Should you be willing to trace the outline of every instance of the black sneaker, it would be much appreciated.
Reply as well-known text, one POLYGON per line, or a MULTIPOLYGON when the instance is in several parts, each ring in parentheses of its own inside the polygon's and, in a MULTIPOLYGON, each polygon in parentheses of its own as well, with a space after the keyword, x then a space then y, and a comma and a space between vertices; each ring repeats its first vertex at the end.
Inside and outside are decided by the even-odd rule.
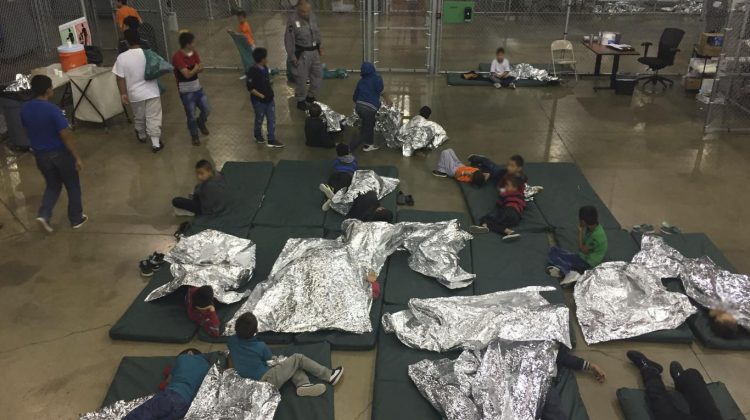
POLYGON ((201 142, 200 143, 200 139, 198 135, 194 135, 196 136, 192 136, 192 145, 196 146, 200 146, 201 142))
POLYGON ((147 260, 153 271, 158 271, 164 263, 164 254, 154 252, 147 260))
POLYGON ((76 230, 80 228, 88 221, 88 217, 84 214, 82 216, 81 222, 80 220, 77 224, 72 225, 72 229, 76 229, 76 230))
POLYGON ((678 377, 684 372, 684 370, 680 363, 676 361, 672 361, 674 362, 671 362, 669 371, 671 376, 676 383, 678 377))
POLYGON ((311 104, 317 101, 317 99, 316 98, 312 96, 308 96, 306 99, 306 102, 310 104, 311 104))
POLYGON ((432 172, 433 176, 444 178, 447 178, 448 176, 449 175, 445 173, 437 170, 433 170, 432 172))
POLYGON ((209 135, 210 133, 205 123, 199 120, 197 123, 198 127, 200 131, 203 135, 209 135))
POLYGON ((139 266, 140 272, 142 277, 149 277, 153 276, 154 271, 151 265, 148 261, 149 260, 144 260, 140 261, 139 266))
POLYGON ((266 143, 266 146, 270 148, 283 148, 286 146, 282 143, 277 141, 271 142, 270 141, 266 143))
POLYGON ((649 359, 642 353, 634 350, 631 350, 626 353, 627 356, 639 369, 645 367, 650 367, 656 370, 661 374, 664 368, 659 364, 649 359))
POLYGON ((306 101, 300 101, 298 102, 297 103, 297 109, 305 111, 308 109, 308 105, 306 101))
POLYGON ((329 383, 333 386, 337 385, 337 384, 343 375, 344 371, 344 367, 340 366, 334 369, 333 368, 332 374, 329 379, 329 383))
POLYGON ((256 138, 255 140, 257 144, 265 144, 267 142, 265 138, 259 137, 261 138, 256 138))

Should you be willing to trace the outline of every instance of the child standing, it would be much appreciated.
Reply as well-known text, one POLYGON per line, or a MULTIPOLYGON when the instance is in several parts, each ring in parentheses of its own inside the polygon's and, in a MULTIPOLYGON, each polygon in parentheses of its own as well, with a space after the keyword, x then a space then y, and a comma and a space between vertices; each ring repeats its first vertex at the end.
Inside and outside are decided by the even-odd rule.
POLYGON ((214 295, 211 286, 204 286, 200 287, 190 287, 187 292, 185 300, 187 309, 188 318, 200 326, 210 337, 218 337, 220 334, 219 328, 220 322, 215 310, 214 303, 214 295))
POLYGON ((349 146, 343 143, 336 144, 337 157, 333 163, 333 171, 326 184, 320 184, 319 188, 324 194, 327 200, 322 207, 323 211, 327 211, 330 207, 332 198, 341 189, 350 187, 354 172, 358 169, 358 163, 356 157, 350 153, 349 146))
POLYGON ((305 121, 305 131, 306 145, 312 147, 333 148, 335 144, 333 137, 328 131, 326 123, 321 117, 322 113, 321 107, 317 103, 313 103, 308 106, 309 115, 305 121))
POLYGON ((179 92, 186 116, 188 129, 191 135, 192 144, 196 146, 200 145, 199 130, 204 136, 209 134, 206 124, 210 109, 207 99, 197 75, 203 71, 203 66, 199 55, 195 48, 195 36, 191 33, 185 32, 180 34, 179 39, 180 49, 173 55, 172 62, 179 92), (201 113, 196 117, 195 111, 197 107, 201 113))
POLYGON ((504 56, 505 52, 504 48, 500 47, 496 51, 496 58, 492 61, 490 69, 490 80, 494 83, 494 87, 497 88, 508 87, 512 89, 516 88, 514 81, 516 78, 510 75, 511 68, 509 62, 504 56))
POLYGON ((313 397, 321 395, 326 392, 326 387, 323 383, 311 384, 307 374, 308 373, 334 386, 340 381, 344 371, 343 367, 338 367, 333 370, 324 366, 301 354, 292 354, 270 368, 267 362, 272 360, 273 356, 267 345, 256 337, 258 327, 256 318, 252 313, 248 312, 238 318, 235 325, 236 334, 229 337, 227 344, 230 352, 230 366, 234 367, 240 376, 269 383, 280 389, 287 381, 291 380, 295 386, 297 395, 303 397, 313 397))
POLYGON ((581 273, 586 270, 593 268, 600 264, 603 260, 608 248, 607 238, 603 228, 598 222, 598 213, 595 206, 582 206, 579 211, 578 240, 577 238, 578 251, 574 252, 555 246, 550 249, 548 258, 551 265, 547 267, 547 273, 551 276, 559 279, 567 276, 571 271, 581 273))
POLYGON ((485 173, 479 170, 479 168, 465 165, 461 161, 457 156, 453 149, 448 148, 442 151, 440 155, 436 170, 431 171, 434 176, 443 178, 452 177, 459 182, 470 183, 480 188, 489 177, 489 173, 485 173))
POLYGON ((225 196, 226 183, 221 173, 214 170, 210 162, 206 160, 201 160, 196 163, 195 167, 196 177, 199 182, 195 187, 193 195, 187 198, 183 197, 175 197, 172 201, 173 208, 186 211, 195 215, 212 215, 217 214, 224 210, 226 205, 225 196))
POLYGON ((374 144, 374 132, 377 113, 381 106, 381 96, 388 105, 388 98, 383 94, 384 86, 382 77, 378 74, 374 65, 369 62, 362 62, 360 77, 353 95, 353 100, 355 104, 355 111, 360 119, 360 130, 358 135, 352 141, 350 145, 351 150, 355 150, 364 142, 363 151, 365 152, 374 151, 380 148, 374 144))
POLYGON ((246 38, 251 48, 254 48, 255 43, 254 39, 252 35, 252 30, 247 19, 246 12, 242 11, 237 11, 238 25, 238 31, 236 32, 243 34, 246 38))
POLYGON ((247 71, 246 83, 248 91, 251 93, 251 100, 255 115, 254 135, 257 143, 261 144, 265 143, 269 148, 281 148, 285 146, 276 140, 275 135, 275 112, 274 93, 272 88, 270 74, 267 64, 267 50, 264 48, 258 48, 253 51, 253 57, 256 63, 247 71), (267 122, 268 142, 262 137, 262 125, 265 118, 267 122))
POLYGON ((480 219, 480 225, 474 225, 469 228, 470 233, 475 234, 481 234, 490 232, 494 232, 503 235, 502 240, 506 242, 516 240, 521 236, 510 229, 519 223, 526 205, 525 198, 523 194, 520 190, 524 183, 523 179, 518 176, 513 176, 507 180, 497 202, 494 211, 480 219))

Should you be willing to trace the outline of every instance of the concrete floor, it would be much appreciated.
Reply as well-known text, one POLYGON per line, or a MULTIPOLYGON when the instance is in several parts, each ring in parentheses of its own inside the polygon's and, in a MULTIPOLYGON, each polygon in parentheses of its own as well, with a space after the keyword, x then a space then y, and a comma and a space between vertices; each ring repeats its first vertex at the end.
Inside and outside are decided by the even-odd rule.
MULTIPOLYGON (((111 341, 106 333, 145 284, 137 269, 138 261, 153 251, 169 250, 177 221, 172 215, 169 201, 173 195, 188 192, 193 186, 192 164, 201 157, 213 160, 219 166, 230 160, 331 159, 331 151, 309 149, 303 145, 302 114, 292 108, 291 89, 278 77, 276 83, 279 138, 287 144, 286 150, 270 150, 251 141, 252 113, 245 89, 235 72, 213 71, 200 76, 214 109, 209 124, 211 133, 198 148, 190 145, 176 89, 170 83, 164 98, 164 151, 156 155, 133 138, 132 126, 119 116, 108 129, 82 124, 75 132, 86 168, 82 174, 85 209, 91 220, 82 230, 73 232, 65 222, 65 198, 61 199, 52 223, 58 231, 48 236, 34 223, 44 184, 30 154, 16 155, 1 147, 0 188, 0 247, 0 371, 0 406, 8 419, 68 419, 98 407, 122 356, 173 355, 186 346, 111 341)), ((749 245, 747 166, 750 162, 748 137, 701 138, 702 118, 693 99, 678 87, 663 95, 614 96, 611 92, 594 93, 588 80, 553 88, 527 88, 514 91, 447 86, 443 77, 386 74, 386 90, 412 115, 425 103, 434 109, 433 118, 448 130, 451 146, 461 157, 476 151, 500 159, 519 152, 529 161, 572 161, 578 163, 596 190, 624 226, 668 220, 689 232, 706 232, 742 272, 750 272, 749 245)), ((725 382, 746 415, 750 415, 750 387, 745 373, 750 369, 750 353, 713 351, 698 346, 611 343, 587 347, 579 335, 577 354, 601 365, 609 375, 605 385, 596 384, 588 375, 578 375, 583 397, 592 420, 623 418, 615 398, 616 388, 639 386, 638 372, 627 363, 624 351, 635 346, 662 363, 675 359, 704 373, 708 380, 725 382)), ((430 175, 438 153, 405 158, 391 149, 358 156, 364 165, 387 164, 399 166, 404 190, 414 195, 417 209, 466 211, 458 186, 430 175)), ((345 365, 348 374, 335 393, 337 419, 369 419, 375 351, 363 352, 334 352, 334 363, 345 365)), ((356 75, 350 79, 326 81, 320 99, 342 113, 349 113, 356 75)), ((225 348, 196 341, 189 344, 206 351, 225 348)))

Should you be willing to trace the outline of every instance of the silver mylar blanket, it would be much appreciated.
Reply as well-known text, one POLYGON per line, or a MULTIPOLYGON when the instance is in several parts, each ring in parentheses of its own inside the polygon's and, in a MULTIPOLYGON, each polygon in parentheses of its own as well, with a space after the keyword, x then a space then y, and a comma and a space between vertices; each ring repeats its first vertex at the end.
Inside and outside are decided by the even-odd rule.
POLYGON ((31 88, 31 75, 16 74, 14 81, 4 88, 3 92, 16 92, 30 90, 31 88))
POLYGON ((256 246, 251 240, 240 238, 214 230, 206 230, 191 236, 184 237, 165 255, 164 259, 171 264, 170 269, 174 279, 168 283, 154 290, 146 297, 145 301, 151 301, 170 294, 182 286, 186 285, 198 287, 207 285, 212 287, 215 297, 219 302, 227 304, 237 302, 248 296, 249 292, 240 293, 233 291, 249 281, 255 266, 255 256, 256 246))
MULTIPOLYGON (((333 110, 328 106, 320 102, 314 102, 321 107, 322 113, 321 117, 323 118, 326 123, 328 133, 329 132, 337 132, 341 131, 342 127, 342 122, 346 119, 346 115, 340 114, 333 110)), ((307 111, 308 116, 310 111, 307 111)))
POLYGON ((429 277, 433 277, 444 286, 450 289, 455 289, 469 286, 477 275, 465 271, 459 264, 459 252, 465 247, 467 242, 472 239, 472 235, 460 229, 457 219, 436 223, 419 223, 415 222, 403 223, 408 230, 404 236, 403 247, 410 252, 408 264, 411 269, 429 277))
MULTIPOLYGON (((381 132, 383 135, 387 145, 390 147, 395 147, 390 145, 397 144, 397 138, 402 122, 403 116, 401 110, 400 110, 394 106, 388 106, 383 103, 377 112, 376 117, 375 131, 381 132)), ((355 112, 343 120, 341 124, 345 126, 354 126, 359 123, 359 117, 355 112)))
POLYGON ((79 420, 119 420, 123 418, 134 409, 142 404, 154 395, 149 395, 129 401, 120 400, 113 403, 94 412, 82 414, 79 418, 79 420))
POLYGON ((589 344, 634 337, 654 331, 678 328, 695 310, 686 295, 668 291, 661 283, 661 277, 647 266, 636 263, 618 262, 606 262, 584 273, 575 286, 574 295, 577 308, 577 316, 585 340, 589 344))
POLYGON ((557 290, 552 287, 531 286, 518 289, 498 292, 482 295, 424 299, 409 299, 409 309, 394 313, 385 313, 382 318, 383 327, 387 333, 395 333, 400 340, 409 347, 441 352, 459 348, 478 350, 486 347, 492 341, 499 338, 510 341, 528 341, 553 340, 571 347, 569 329, 569 311, 566 305, 549 303, 539 292, 557 290))
POLYGON ((449 139, 444 128, 438 124, 425 118, 419 114, 401 126, 396 137, 391 142, 387 142, 387 146, 391 148, 402 148, 402 152, 404 156, 411 156, 415 150, 422 149, 436 149, 449 139))
POLYGON ((400 182, 398 178, 382 177, 371 170, 357 170, 354 174, 349 188, 338 190, 331 201, 331 208, 343 215, 347 215, 352 206, 354 199, 371 191, 375 191, 379 200, 395 190, 400 182))
POLYGON ((217 365, 213 365, 206 375, 184 419, 189 420, 220 419, 245 420, 272 420, 281 399, 279 391, 272 384, 240 377, 233 368, 220 371, 217 365))
POLYGON ((545 82, 550 81, 556 81, 558 77, 550 76, 547 70, 536 68, 529 64, 525 63, 521 63, 512 66, 510 73, 510 75, 518 79, 525 79, 541 81, 545 82))
POLYGON ((466 350, 456 359, 425 360, 409 366, 408 374, 421 393, 446 420, 534 420, 545 399, 551 380, 556 374, 556 357, 558 344, 552 341, 517 342, 494 340, 483 350, 466 350))

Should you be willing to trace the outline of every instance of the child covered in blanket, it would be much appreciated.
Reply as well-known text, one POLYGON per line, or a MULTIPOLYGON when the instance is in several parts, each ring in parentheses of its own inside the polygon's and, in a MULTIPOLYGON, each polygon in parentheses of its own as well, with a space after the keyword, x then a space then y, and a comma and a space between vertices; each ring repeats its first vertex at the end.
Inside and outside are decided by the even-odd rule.
POLYGON ((348 188, 351 184, 354 173, 358 170, 358 162, 355 156, 351 153, 348 144, 340 143, 336 145, 337 158, 333 161, 333 171, 326 183, 320 184, 319 188, 326 198, 326 200, 322 207, 323 212, 330 209, 331 201, 335 193, 344 188, 348 188))

